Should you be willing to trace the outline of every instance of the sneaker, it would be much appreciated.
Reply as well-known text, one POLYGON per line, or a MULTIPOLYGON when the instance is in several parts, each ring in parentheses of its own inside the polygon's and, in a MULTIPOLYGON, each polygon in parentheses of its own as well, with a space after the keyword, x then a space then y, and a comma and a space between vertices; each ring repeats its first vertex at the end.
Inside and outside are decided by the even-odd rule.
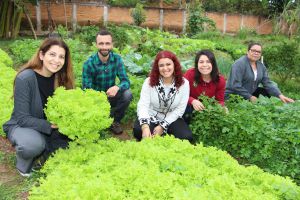
POLYGON ((17 170, 21 176, 29 178, 27 177, 29 177, 33 174, 31 173, 27 173, 21 172, 18 168, 17 170))
POLYGON ((31 171, 33 172, 37 172, 41 169, 43 165, 42 164, 41 159, 38 159, 34 161, 31 171))
POLYGON ((112 122, 114 123, 110 126, 110 130, 115 134, 118 135, 122 134, 123 130, 120 124, 121 123, 116 122, 112 122))

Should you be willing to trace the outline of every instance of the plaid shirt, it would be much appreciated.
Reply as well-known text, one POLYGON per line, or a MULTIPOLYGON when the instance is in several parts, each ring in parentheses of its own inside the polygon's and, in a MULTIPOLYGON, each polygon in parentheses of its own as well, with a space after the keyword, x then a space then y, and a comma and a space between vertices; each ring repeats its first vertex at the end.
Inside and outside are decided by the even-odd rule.
POLYGON ((104 63, 100 60, 97 52, 88 58, 88 60, 84 63, 83 67, 82 78, 82 89, 90 88, 98 91, 102 91, 106 92, 109 88, 115 85, 116 76, 119 78, 120 82, 118 85, 121 91, 129 89, 130 82, 127 76, 123 62, 120 56, 112 52, 109 53, 109 57, 108 62, 104 63))

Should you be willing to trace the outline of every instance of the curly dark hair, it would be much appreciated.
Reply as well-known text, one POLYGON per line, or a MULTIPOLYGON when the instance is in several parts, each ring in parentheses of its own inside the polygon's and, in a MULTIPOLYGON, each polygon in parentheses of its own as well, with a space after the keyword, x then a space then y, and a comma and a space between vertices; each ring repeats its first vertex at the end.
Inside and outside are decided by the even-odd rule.
POLYGON ((183 74, 181 68, 182 68, 178 59, 175 54, 169 51, 160 51, 156 56, 156 57, 152 66, 152 69, 149 76, 150 78, 150 85, 151 87, 155 86, 159 84, 159 78, 160 76, 158 63, 160 59, 164 58, 168 58, 172 60, 174 64, 174 70, 175 86, 178 88, 182 85, 184 81, 183 78, 183 74))

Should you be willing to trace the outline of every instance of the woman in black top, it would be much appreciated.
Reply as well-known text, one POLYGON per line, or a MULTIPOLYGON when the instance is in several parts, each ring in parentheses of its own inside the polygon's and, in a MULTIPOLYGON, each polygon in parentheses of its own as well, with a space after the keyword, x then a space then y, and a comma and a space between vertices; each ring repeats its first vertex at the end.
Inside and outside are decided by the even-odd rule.
POLYGON ((53 95, 55 88, 59 86, 63 86, 67 89, 71 89, 74 88, 74 79, 69 48, 63 41, 53 38, 49 38, 44 40, 37 52, 17 74, 14 83, 14 108, 11 118, 3 126, 4 131, 12 145, 15 146, 17 160, 16 167, 22 176, 29 176, 32 169, 33 162, 37 157, 46 152, 50 153, 60 147, 66 147, 68 139, 59 134, 57 130, 58 127, 54 124, 52 124, 45 118, 44 110, 48 97, 53 95), (60 138, 58 144, 52 142, 60 138))

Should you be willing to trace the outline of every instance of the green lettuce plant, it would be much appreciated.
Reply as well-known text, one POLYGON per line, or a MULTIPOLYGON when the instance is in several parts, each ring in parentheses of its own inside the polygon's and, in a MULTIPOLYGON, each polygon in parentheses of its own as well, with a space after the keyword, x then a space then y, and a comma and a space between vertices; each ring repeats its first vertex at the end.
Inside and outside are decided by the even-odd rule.
POLYGON ((5 65, 3 66, 11 67, 13 66, 13 62, 12 60, 6 52, 1 49, 0 50, 0 63, 2 63, 5 65))
POLYGON ((68 136, 71 140, 80 139, 93 140, 99 138, 99 132, 103 131, 109 127, 112 122, 112 118, 110 118, 110 105, 105 94, 102 92, 95 91, 91 89, 88 89, 84 91, 78 88, 73 90, 66 90, 62 87, 60 87, 55 90, 53 97, 49 97, 46 107, 45 112, 48 120, 52 123, 55 124, 59 127, 59 131, 68 136))
POLYGON ((288 178, 272 175, 267 173, 255 166, 246 167, 238 164, 238 162, 225 152, 212 147, 204 147, 200 144, 195 146, 186 141, 182 141, 169 136, 146 139, 141 142, 130 141, 122 142, 115 139, 103 140, 93 143, 82 145, 71 143, 69 149, 56 152, 55 156, 49 159, 42 170, 44 177, 40 178, 39 183, 32 188, 29 196, 29 200, 68 199, 212 199, 263 200, 286 199, 295 200, 300 199, 300 188, 288 178))
MULTIPOLYGON (((3 131, 2 126, 10 117, 13 109, 13 99, 11 98, 13 94, 13 83, 16 73, 17 72, 10 67, 7 67, 6 64, 5 64, 0 61, 0 106, 0 127, 1 125, 0 134, 2 136, 6 135, 3 131)), ((12 61, 10 57, 3 51, 0 48, 0 54, 6 56, 2 56, 4 62, 7 63, 12 66, 12 61)))

